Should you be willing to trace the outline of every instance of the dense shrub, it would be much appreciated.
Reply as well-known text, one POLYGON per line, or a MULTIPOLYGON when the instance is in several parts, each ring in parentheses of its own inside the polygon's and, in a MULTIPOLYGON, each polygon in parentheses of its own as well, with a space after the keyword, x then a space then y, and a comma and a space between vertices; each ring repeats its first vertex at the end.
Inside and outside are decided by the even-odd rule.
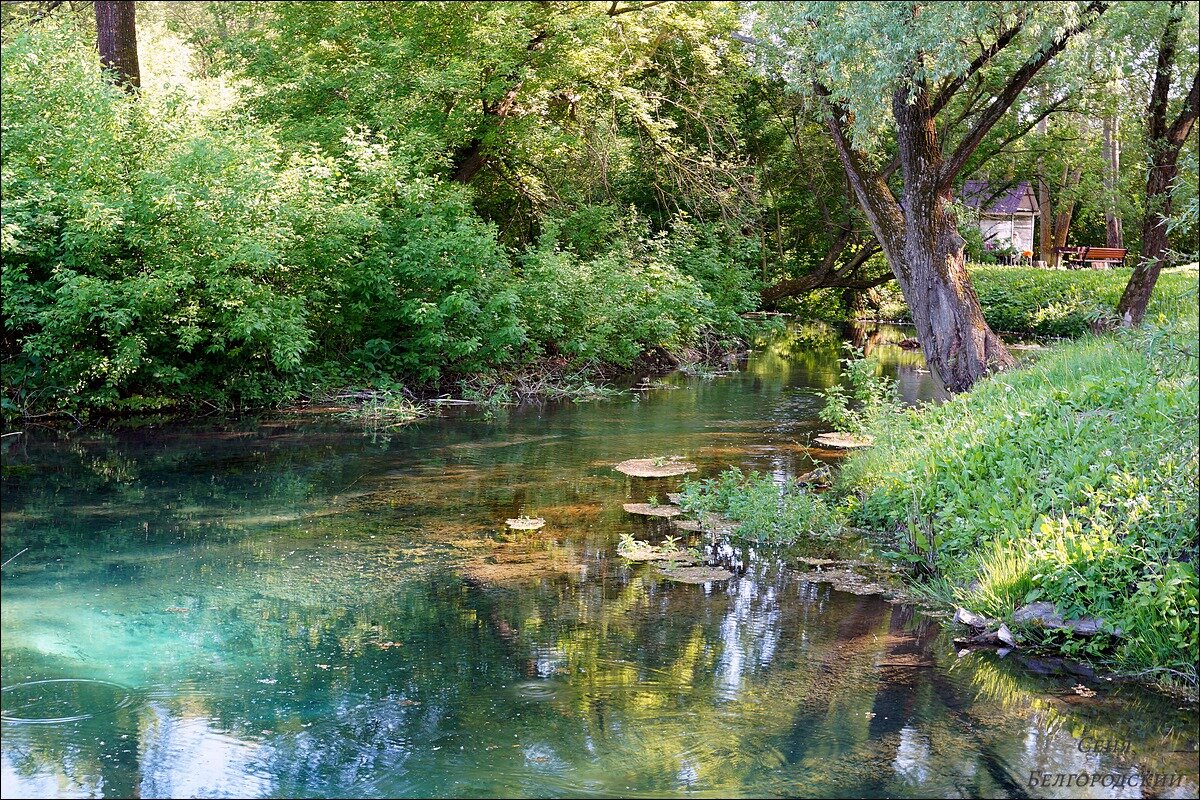
POLYGON ((682 220, 668 233, 653 234, 633 221, 634 234, 614 235, 602 241, 592 230, 586 237, 570 226, 549 225, 539 244, 522 255, 520 275, 513 285, 519 299, 519 314, 531 340, 541 352, 564 355, 574 361, 594 361, 625 366, 643 352, 657 347, 676 354, 710 330, 733 335, 743 332, 739 313, 753 308, 757 298, 745 271, 730 263, 729 252, 715 241, 717 234, 710 229, 698 231, 682 220))
POLYGON ((525 254, 509 252, 473 207, 471 190, 428 175, 419 145, 360 130, 346 132, 336 148, 281 146, 276 131, 177 90, 128 94, 112 86, 99 70, 89 33, 52 18, 3 45, 3 380, 5 413, 137 409, 179 404, 256 405, 282 401, 313 385, 367 384, 390 390, 397 381, 431 383, 514 365, 544 353, 562 353, 576 361, 627 364, 648 348, 680 349, 717 330, 735 336, 755 296, 742 261, 753 261, 741 238, 679 220, 670 233, 653 233, 633 215, 584 205, 525 254))

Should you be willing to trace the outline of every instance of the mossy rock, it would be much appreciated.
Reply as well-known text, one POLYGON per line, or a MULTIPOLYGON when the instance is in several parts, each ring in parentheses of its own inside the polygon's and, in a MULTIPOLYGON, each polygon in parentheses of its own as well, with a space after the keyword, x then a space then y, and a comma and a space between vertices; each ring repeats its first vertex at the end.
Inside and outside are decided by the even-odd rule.
POLYGON ((852 449, 869 447, 873 445, 873 438, 869 436, 856 436, 851 434, 834 432, 821 434, 815 437, 815 442, 826 447, 841 449, 852 449))
POLYGON ((638 562, 665 562, 686 565, 696 564, 698 560, 695 556, 683 550, 665 551, 658 547, 652 546, 645 542, 637 541, 635 546, 618 550, 618 555, 628 560, 638 562))
POLYGON ((683 566, 672 569, 664 567, 660 569, 660 574, 669 580, 691 584, 701 584, 716 581, 727 580, 735 576, 733 572, 720 567, 698 566, 683 566))
POLYGON ((517 530, 528 531, 537 530, 543 527, 546 523, 545 519, 539 518, 518 517, 520 518, 507 519, 506 524, 510 529, 517 530))
POLYGON ((639 515, 669 518, 683 514, 683 510, 678 507, 669 505, 652 505, 645 503, 628 503, 623 505, 623 508, 627 513, 639 515))
POLYGON ((672 456, 671 457, 634 459, 624 461, 614 466, 615 470, 634 477, 652 478, 677 476, 697 471, 696 464, 682 460, 680 457, 672 456))

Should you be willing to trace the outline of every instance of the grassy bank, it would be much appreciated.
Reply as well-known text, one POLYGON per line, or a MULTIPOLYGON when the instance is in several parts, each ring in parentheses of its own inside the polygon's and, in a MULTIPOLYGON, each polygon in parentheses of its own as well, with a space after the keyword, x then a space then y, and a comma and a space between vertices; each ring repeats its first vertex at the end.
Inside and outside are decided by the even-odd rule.
MULTIPOLYGON (((873 382, 854 394, 872 400, 841 425, 874 435, 875 446, 847 460, 832 492, 818 497, 795 485, 778 490, 768 478, 730 474, 691 489, 706 507, 743 519, 748 538, 776 542, 812 535, 829 536, 846 524, 874 531, 880 556, 908 565, 914 589, 948 606, 960 606, 1010 624, 1024 645, 1044 647, 1120 672, 1195 687, 1200 613, 1197 598, 1198 443, 1200 439, 1195 278, 1190 309, 1184 319, 1144 331, 1091 335, 1051 348, 1020 369, 988 379, 944 404, 906 410, 879 392, 861 361, 850 369, 856 385, 873 382), (1038 600, 1050 602, 1065 621, 1099 618, 1101 633, 1085 636, 1037 625, 1016 626, 1013 612, 1038 600)), ((841 411, 847 407, 844 397, 831 404, 841 411)))
MULTIPOLYGON (((975 265, 970 267, 970 273, 987 323, 995 330, 1040 336, 1061 337, 1076 337, 1115 322, 1113 311, 1130 277, 1131 269, 1094 270, 1050 270, 1037 268, 975 265)), ((1196 268, 1165 271, 1156 286, 1148 314, 1176 318, 1185 314, 1189 303, 1195 307, 1196 268)), ((910 322, 909 312, 897 287, 893 285, 878 291, 879 317, 892 321, 910 322)))

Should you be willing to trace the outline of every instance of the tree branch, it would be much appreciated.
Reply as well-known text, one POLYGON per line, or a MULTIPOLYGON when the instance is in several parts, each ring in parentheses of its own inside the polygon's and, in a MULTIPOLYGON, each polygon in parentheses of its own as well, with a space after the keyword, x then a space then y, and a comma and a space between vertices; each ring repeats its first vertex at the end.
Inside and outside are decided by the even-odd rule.
POLYGON ((1064 50, 1072 38, 1090 28, 1109 7, 1107 3, 1094 0, 1088 7, 1083 19, 1057 36, 1046 48, 1033 56, 1014 73, 992 103, 982 113, 974 126, 960 142, 956 149, 940 170, 939 180, 942 189, 946 189, 963 168, 968 160, 987 134, 1011 107, 1034 76, 1055 57, 1064 50))
POLYGON ((1176 147, 1180 147, 1188 136, 1200 110, 1200 71, 1193 78, 1191 89, 1178 116, 1167 131, 1165 135, 1166 140, 1176 147))
POLYGON ((622 14, 641 11, 656 6, 664 4, 671 0, 648 0, 635 6, 629 6, 622 8, 618 8, 618 0, 613 0, 607 12, 607 16, 612 17, 622 14))
POLYGON ((1021 15, 1015 25, 1003 31, 992 44, 984 48, 982 52, 975 58, 964 73, 958 76, 940 90, 931 103, 931 115, 935 116, 944 108, 963 85, 973 76, 989 63, 993 57, 1010 45, 1024 25, 1024 19, 1021 15))

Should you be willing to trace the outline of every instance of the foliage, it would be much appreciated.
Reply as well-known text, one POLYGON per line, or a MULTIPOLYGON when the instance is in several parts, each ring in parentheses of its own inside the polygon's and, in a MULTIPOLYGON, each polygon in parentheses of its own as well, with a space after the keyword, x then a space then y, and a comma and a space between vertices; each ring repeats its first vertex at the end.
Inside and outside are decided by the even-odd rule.
POLYGON ((864 356, 861 349, 846 341, 842 346, 846 356, 839 360, 846 378, 850 385, 849 392, 841 383, 835 383, 822 392, 824 403, 818 417, 839 431, 854 434, 865 433, 867 429, 883 425, 883 418, 898 411, 900 407, 900 399, 894 381, 879 374, 879 366, 877 362, 864 356))
MULTIPOLYGON (((995 330, 1043 336, 1076 337, 1113 323, 1114 309, 1131 274, 1131 269, 1091 270, 1052 270, 1037 268, 974 265, 969 269, 986 321, 995 330)), ((1161 275, 1150 304, 1148 315, 1170 319, 1186 314, 1189 307, 1195 308, 1197 273, 1194 269, 1167 270, 1161 275)), ((907 310, 902 301, 898 303, 885 303, 880 311, 885 318, 902 320, 907 318, 907 310)))
POLYGON ((404 130, 398 139, 357 127, 318 148, 288 141, 252 117, 176 87, 130 94, 114 89, 98 70, 87 32, 68 19, 49 18, 5 41, 3 53, 3 364, 6 414, 140 410, 204 403, 224 407, 276 403, 316 388, 356 385, 385 389, 399 381, 426 385, 530 364, 544 354, 565 354, 575 368, 629 363, 648 350, 680 351, 715 334, 728 341, 745 332, 738 314, 754 305, 756 287, 748 276, 755 248, 721 223, 692 223, 680 215, 668 229, 654 231, 636 214, 583 206, 562 216, 572 233, 560 249, 553 219, 536 245, 515 254, 500 243, 498 230, 476 213, 474 192, 428 173, 429 157, 404 130))
POLYGON ((717 512, 739 523, 734 532, 734 536, 763 544, 787 544, 807 537, 834 538, 842 532, 843 520, 841 513, 821 496, 794 482, 778 484, 769 476, 754 472, 747 474, 732 467, 715 478, 683 481, 680 504, 688 512, 717 512))
MULTIPOLYGON (((1196 575, 1189 561, 1197 543, 1198 395, 1195 304, 1188 320, 1143 333, 1123 332, 1058 346, 1027 367, 996 376, 944 404, 911 411, 894 421, 891 432, 876 431, 877 447, 850 460, 839 477, 841 489, 849 494, 852 520, 875 529, 907 531, 908 555, 926 561, 957 590, 958 600, 974 610, 1003 618, 1033 600, 1050 600, 1069 619, 1092 614, 1124 632, 1106 657, 1125 667, 1164 666, 1193 672, 1197 657, 1196 575)), ((1099 656, 1107 638, 1066 643, 1067 650, 1099 656)))
MULTIPOLYGON (((533 344, 542 353, 561 354, 574 363, 593 361, 627 366, 644 351, 657 348, 676 354, 710 328, 740 333, 744 328, 738 313, 753 308, 754 296, 740 270, 728 268, 727 257, 712 242, 713 233, 700 233, 683 221, 668 233, 653 235, 643 229, 641 236, 618 238, 614 244, 588 258, 560 245, 558 225, 550 225, 536 247, 524 253, 518 286, 519 314, 533 344)), ((594 252, 599 248, 592 243, 579 248, 585 252, 594 252)))

